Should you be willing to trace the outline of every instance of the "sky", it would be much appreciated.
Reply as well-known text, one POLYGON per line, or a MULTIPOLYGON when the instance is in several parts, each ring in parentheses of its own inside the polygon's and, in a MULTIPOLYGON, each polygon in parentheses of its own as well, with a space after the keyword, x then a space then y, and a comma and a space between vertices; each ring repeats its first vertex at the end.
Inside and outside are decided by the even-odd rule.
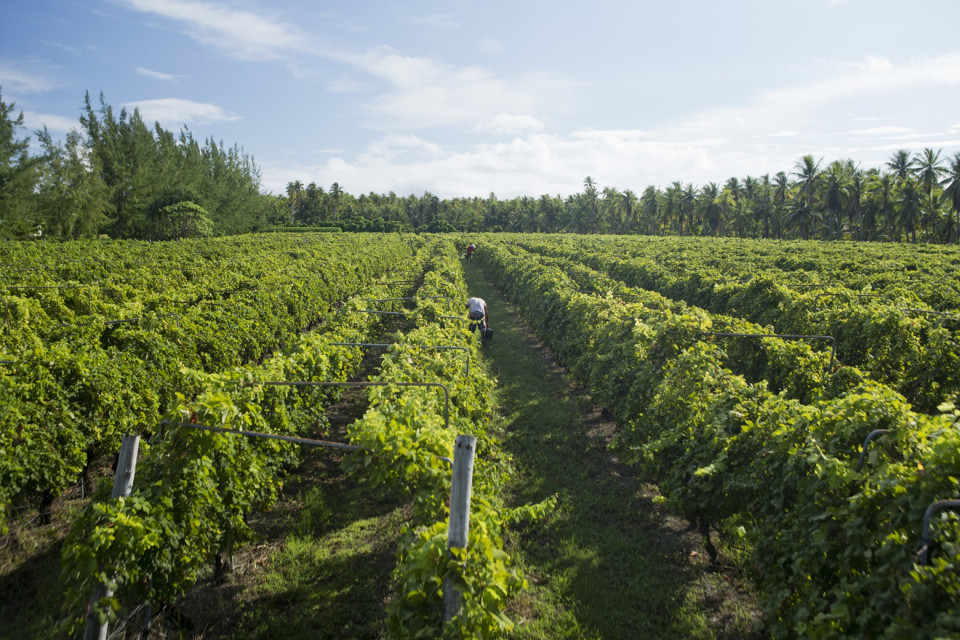
POLYGON ((881 168, 896 150, 942 149, 944 159, 960 150, 960 2, 952 0, 584 0, 243 0, 9 0, 0 6, 0 96, 25 116, 25 136, 45 126, 57 137, 78 126, 86 91, 116 109, 139 110, 143 118, 176 133, 186 126, 196 138, 239 145, 260 166, 262 191, 282 194, 292 180, 327 188, 336 181, 345 192, 458 197, 568 195, 581 191, 587 175, 599 186, 641 192, 649 185, 724 183, 728 178, 790 172, 806 153, 826 164, 850 158, 865 169, 881 168))

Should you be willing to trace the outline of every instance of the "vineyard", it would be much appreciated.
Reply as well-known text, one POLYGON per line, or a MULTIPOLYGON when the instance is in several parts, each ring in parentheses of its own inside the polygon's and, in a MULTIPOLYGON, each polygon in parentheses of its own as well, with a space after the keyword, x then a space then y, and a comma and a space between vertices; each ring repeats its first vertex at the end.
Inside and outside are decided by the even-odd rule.
MULTIPOLYGON (((90 497, 71 523, 61 551, 62 610, 47 633, 72 637, 91 625, 116 624, 141 602, 173 603, 207 576, 228 571, 231 556, 254 539, 249 518, 272 508, 308 445, 345 447, 344 468, 411 501, 397 558, 386 624, 394 637, 499 637, 519 631, 506 612, 527 585, 508 541, 513 534, 533 536, 556 502, 507 505, 502 498, 514 472, 494 425, 496 381, 485 372, 484 350, 464 322, 463 301, 470 296, 458 250, 464 238, 441 235, 281 233, 173 242, 91 242, 0 244, 2 324, 0 349, 0 532, 44 523, 52 503, 69 490, 90 497), (452 470, 459 435, 476 438, 467 546, 450 545, 452 470), (106 482, 96 482, 97 465, 116 456, 125 435, 141 439, 132 491, 113 499, 106 482), (347 427, 345 442, 331 442, 327 413, 351 386, 363 392, 365 412, 347 427), (444 603, 452 587, 463 600, 451 618, 444 603), (359 377, 363 359, 375 358, 375 373, 359 377)), ((475 237, 478 267, 617 425, 612 453, 658 487, 668 508, 694 524, 713 563, 731 546, 745 550, 744 569, 758 593, 765 635, 773 637, 950 637, 960 634, 960 255, 956 248, 643 237, 489 234, 475 237)))
POLYGON ((770 635, 777 637, 953 637, 959 632, 960 542, 960 468, 960 412, 957 408, 960 316, 955 296, 960 256, 957 252, 856 254, 851 248, 833 253, 822 245, 687 241, 671 239, 564 238, 487 236, 479 256, 485 271, 621 426, 615 447, 622 457, 653 477, 673 508, 698 525, 713 556, 712 531, 739 538, 751 551, 754 574, 770 635))

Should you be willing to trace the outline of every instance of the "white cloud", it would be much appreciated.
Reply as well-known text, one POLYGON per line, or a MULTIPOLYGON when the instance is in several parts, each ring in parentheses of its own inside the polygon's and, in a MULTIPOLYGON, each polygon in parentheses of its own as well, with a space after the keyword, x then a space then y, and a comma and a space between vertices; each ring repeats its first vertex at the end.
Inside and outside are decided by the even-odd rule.
POLYGON ((33 61, 27 61, 26 63, 0 59, 0 84, 6 93, 43 93, 54 89, 54 83, 45 77, 33 61))
POLYGON ((886 152, 907 149, 918 151, 922 148, 942 149, 947 148, 955 148, 960 146, 960 138, 946 138, 933 140, 920 138, 916 138, 909 141, 900 141, 895 143, 874 145, 850 148, 849 151, 856 153, 867 151, 882 151, 886 152))
POLYGON ((178 79, 177 76, 170 74, 157 71, 142 67, 135 67, 135 71, 139 74, 144 76, 163 81, 176 83, 178 79))
POLYGON ((381 127, 397 129, 404 129, 461 124, 474 125, 488 121, 501 112, 530 112, 533 105, 531 96, 521 91, 515 92, 490 70, 475 66, 459 68, 436 62, 428 58, 404 56, 390 49, 380 48, 359 56, 350 56, 354 64, 387 83, 389 88, 368 106, 368 111, 381 127))
POLYGON ((380 162, 385 161, 398 162, 433 160, 444 156, 442 148, 438 145, 427 141, 415 135, 391 135, 376 141, 370 145, 365 153, 361 155, 360 162, 380 162))
MULTIPOLYGON (((850 114, 846 117, 853 122, 866 119, 855 111, 865 105, 873 110, 878 104, 889 105, 907 95, 918 97, 925 94, 942 96, 945 89, 960 90, 960 54, 951 54, 935 58, 915 60, 881 71, 849 65, 822 79, 812 82, 763 90, 739 105, 708 109, 661 129, 660 136, 677 139, 696 138, 708 135, 737 139, 750 135, 765 138, 777 137, 811 139, 837 127, 837 112, 850 114)), ((857 130, 857 135, 880 135, 907 134, 902 127, 889 125, 857 130)), ((867 121, 880 122, 870 114, 867 121)), ((904 120, 914 117, 904 113, 904 120)))
POLYGON ((326 89, 333 93, 346 94, 357 93, 371 89, 370 84, 354 76, 341 76, 331 80, 326 83, 326 89))
POLYGON ((792 130, 788 129, 773 133, 768 134, 769 137, 776 138, 792 138, 801 135, 801 132, 797 130, 792 130))
MULTIPOLYGON (((483 66, 459 66, 382 47, 359 52, 323 48, 306 37, 299 27, 217 2, 189 2, 185 0, 124 0, 131 8, 179 22, 189 36, 246 60, 282 59, 301 77, 323 83, 328 91, 343 94, 370 92, 359 110, 367 125, 391 134, 371 142, 363 152, 350 156, 339 153, 322 164, 279 167, 261 161, 265 187, 280 193, 289 179, 341 184, 353 192, 429 190, 442 196, 484 195, 493 189, 502 196, 580 191, 584 175, 591 175, 602 185, 639 189, 649 184, 664 185, 677 179, 695 184, 788 169, 806 152, 827 158, 849 157, 853 150, 896 142, 897 148, 933 136, 949 138, 941 121, 933 134, 902 125, 917 119, 899 111, 906 96, 922 106, 921 95, 952 95, 960 85, 960 53, 901 62, 877 55, 858 60, 825 64, 815 82, 770 87, 746 96, 741 103, 679 116, 674 122, 642 130, 582 129, 570 132, 548 132, 545 122, 563 121, 553 116, 558 109, 576 110, 581 87, 561 75, 539 72, 505 76, 483 66), (466 133, 518 136, 496 145, 481 141, 454 148, 438 145, 427 132, 444 128, 466 133), (341 74, 311 66, 326 59, 343 65, 341 74)), ((238 119, 216 105, 169 99, 136 103, 146 118, 178 123, 238 119)), ((418 21, 435 28, 459 27, 449 15, 431 15, 418 21)), ((492 38, 478 43, 488 54, 503 51, 501 42, 492 38)))
POLYGON ((416 23, 439 29, 450 29, 457 28, 461 25, 450 15, 436 14, 413 20, 416 23))
POLYGON ((497 38, 486 38, 480 41, 480 48, 484 53, 493 54, 500 53, 504 48, 502 43, 497 38))
POLYGON ((870 72, 887 72, 894 68, 890 60, 884 57, 876 56, 867 56, 863 62, 841 63, 843 66, 847 66, 854 69, 870 72))
POLYGON ((459 67, 424 57, 405 56, 385 46, 359 54, 342 52, 330 55, 345 63, 362 70, 385 84, 387 88, 364 107, 374 127, 390 130, 402 130, 456 126, 466 129, 485 129, 501 114, 534 114, 558 104, 568 105, 572 101, 570 90, 573 84, 560 76, 542 73, 529 73, 521 77, 503 78, 487 68, 476 66, 459 67))
POLYGON ((486 70, 448 67, 427 59, 406 57, 381 49, 350 64, 393 79, 390 91, 376 107, 397 109, 390 124, 412 127, 471 122, 482 132, 511 131, 516 137, 508 142, 474 144, 456 149, 435 144, 427 135, 383 137, 357 156, 339 154, 324 163, 281 171, 264 170, 264 185, 280 193, 284 184, 272 185, 269 176, 306 175, 324 185, 336 181, 353 192, 435 193, 442 197, 485 195, 493 190, 500 197, 580 192, 584 176, 591 175, 600 185, 640 191, 649 185, 665 186, 675 180, 700 186, 729 178, 791 170, 798 158, 808 153, 827 162, 852 157, 866 167, 880 167, 891 151, 901 148, 944 148, 945 155, 960 147, 960 123, 952 117, 937 125, 924 110, 922 121, 900 108, 910 106, 897 101, 905 97, 922 108, 931 99, 948 100, 960 90, 960 56, 954 54, 893 64, 832 65, 832 73, 813 82, 769 89, 747 96, 741 104, 704 110, 663 126, 640 129, 581 129, 559 135, 534 126, 543 122, 536 109, 556 85, 548 78, 542 87, 498 77, 486 70), (928 122, 926 131, 903 123, 928 122), (480 89, 475 94, 466 86, 472 81, 480 89), (876 115, 882 107, 895 115, 876 115), (515 85, 524 89, 510 97, 515 85))
POLYGON ((584 130, 571 133, 571 138, 583 140, 609 140, 612 136, 625 141, 632 140, 649 139, 651 132, 640 130, 584 130))
POLYGON ((225 4, 214 2, 196 2, 189 0, 125 0, 126 5, 135 10, 156 15, 182 23, 186 26, 187 34, 202 43, 215 46, 240 59, 247 60, 277 59, 292 51, 302 51, 310 49, 306 40, 296 27, 278 22, 254 13, 235 9, 225 4))
POLYGON ((915 133, 915 129, 911 127, 889 126, 879 126, 866 129, 853 130, 845 133, 848 135, 869 136, 886 137, 908 135, 915 133))
MULTIPOLYGON (((296 77, 321 77, 305 67, 310 59, 334 61, 367 74, 369 81, 362 81, 347 75, 326 82, 327 89, 336 93, 353 93, 372 89, 370 80, 378 82, 380 94, 364 104, 363 110, 372 126, 386 130, 408 130, 420 128, 457 126, 467 130, 483 130, 501 114, 536 114, 543 105, 562 105, 551 108, 569 108, 571 82, 557 74, 529 73, 508 80, 483 67, 450 65, 425 57, 408 56, 386 46, 357 53, 343 49, 332 49, 316 44, 297 27, 248 11, 239 10, 217 2, 194 2, 186 0, 121 0, 130 8, 181 23, 186 33, 200 42, 221 48, 237 58, 247 60, 286 59, 296 77)), ((433 27, 452 28, 459 25, 448 15, 431 15, 418 20, 433 27)), ((497 41, 488 41, 490 49, 501 47, 497 41)))
POLYGON ((500 113, 495 116, 491 122, 485 126, 478 127, 478 129, 485 130, 497 135, 519 134, 543 130, 544 126, 543 122, 534 116, 527 114, 518 114, 500 113))
POLYGON ((96 51, 96 47, 92 45, 79 45, 79 46, 64 44, 66 43, 47 41, 41 41, 41 43, 47 46, 65 51, 73 55, 80 55, 96 51))
POLYGON ((491 190, 501 197, 549 194, 567 195, 581 190, 584 177, 590 175, 602 185, 641 190, 648 184, 665 184, 684 175, 716 172, 715 148, 724 141, 711 139, 691 141, 649 140, 642 131, 583 131, 564 136, 535 134, 502 143, 474 145, 466 149, 447 149, 416 136, 389 136, 374 142, 357 159, 333 158, 319 165, 278 168, 265 167, 263 171, 264 187, 280 194, 292 176, 324 184, 337 182, 354 193, 371 191, 384 193, 392 190, 401 195, 430 191, 441 197, 486 196, 491 190))
POLYGON ((195 123, 202 124, 221 121, 232 121, 239 120, 240 116, 226 111, 217 105, 176 98, 159 99, 138 101, 125 103, 124 107, 138 109, 143 120, 148 123, 155 121, 160 122, 162 126, 177 127, 183 124, 195 123))
POLYGON ((65 133, 73 129, 79 129, 79 120, 52 114, 46 114, 29 111, 24 111, 24 125, 31 130, 39 130, 46 126, 48 130, 54 133, 65 133))

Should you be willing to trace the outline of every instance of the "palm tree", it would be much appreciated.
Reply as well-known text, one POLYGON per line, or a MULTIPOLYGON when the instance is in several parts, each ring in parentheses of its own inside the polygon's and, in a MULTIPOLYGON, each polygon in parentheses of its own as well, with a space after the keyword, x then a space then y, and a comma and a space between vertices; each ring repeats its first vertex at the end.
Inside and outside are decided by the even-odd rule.
POLYGON ((679 235, 683 236, 683 229, 682 186, 679 181, 674 181, 664 192, 665 199, 662 214, 665 219, 667 228, 669 229, 674 227, 674 221, 676 221, 676 228, 679 235))
POLYGON ((602 208, 602 218, 604 230, 609 233, 618 234, 622 233, 624 222, 624 216, 621 207, 620 195, 616 188, 610 187, 605 187, 602 191, 602 198, 601 202, 602 208))
POLYGON ((949 201, 950 205, 954 212, 956 225, 955 230, 955 235, 950 239, 954 241, 960 241, 960 151, 957 151, 948 161, 948 167, 945 172, 946 176, 940 183, 943 188, 941 198, 949 201))
POLYGON ((772 215, 773 223, 776 229, 776 234, 778 238, 782 239, 788 213, 789 209, 789 202, 792 196, 791 188, 787 174, 781 171, 774 175, 772 186, 772 215))
POLYGON ((658 189, 651 185, 646 187, 641 197, 642 228, 641 233, 650 233, 655 232, 661 215, 660 210, 661 195, 658 189))
MULTIPOLYGON (((689 183, 681 189, 679 199, 681 220, 686 222, 686 227, 689 231, 695 228, 695 222, 697 201, 698 191, 692 183, 689 183)), ((681 229, 681 236, 683 234, 681 229)))
POLYGON ((863 238, 862 207, 862 203, 865 192, 866 184, 866 176, 860 168, 853 165, 852 161, 849 161, 849 166, 851 170, 848 187, 847 214, 848 225, 852 227, 856 225, 857 233, 857 240, 862 242, 863 238))
POLYGON ((927 201, 925 206, 927 213, 923 221, 924 226, 928 234, 930 224, 935 225, 939 216, 939 209, 934 197, 934 189, 939 186, 942 176, 947 173, 947 169, 942 166, 940 156, 942 149, 934 150, 930 148, 925 148, 922 154, 918 154, 915 160, 915 173, 926 196, 927 201))
POLYGON ((903 149, 895 151, 886 165, 897 176, 898 182, 902 181, 911 175, 914 166, 915 160, 911 158, 909 150, 903 149))
POLYGON ((638 208, 639 202, 635 193, 631 190, 627 189, 620 194, 621 201, 620 206, 623 212, 626 222, 627 229, 634 233, 638 232, 638 226, 639 222, 638 215, 638 208))
POLYGON ((942 149, 938 149, 935 153, 932 148, 925 148, 922 154, 918 154, 914 161, 915 167, 915 173, 929 200, 934 187, 939 184, 942 175, 944 175, 948 170, 942 166, 940 156, 942 149))
POLYGON ((828 227, 832 227, 834 238, 840 238, 842 231, 841 212, 845 209, 849 195, 849 178, 844 164, 838 161, 830 164, 826 171, 821 174, 820 181, 820 191, 822 204, 826 213, 826 220, 828 227))
POLYGON ((748 237, 753 215, 750 206, 750 201, 745 198, 738 200, 733 197, 732 193, 725 189, 723 190, 727 197, 731 201, 730 210, 732 212, 730 218, 730 225, 733 229, 734 237, 748 237))
POLYGON ((536 206, 537 215, 539 220, 541 231, 550 233, 559 231, 559 221, 561 204, 549 196, 545 194, 538 199, 536 206))
POLYGON ((333 219, 335 222, 338 218, 339 202, 343 193, 340 185, 336 182, 334 182, 329 189, 329 194, 333 201, 333 219))
POLYGON ((732 198, 734 202, 739 202, 744 194, 744 186, 742 185, 737 177, 730 177, 724 185, 724 188, 732 198))
POLYGON ((724 216, 731 203, 729 193, 720 189, 716 183, 711 182, 701 189, 698 207, 703 224, 703 234, 707 235, 708 230, 715 235, 722 235, 725 227, 724 216))
POLYGON ((598 233, 600 221, 599 193, 595 181, 588 175, 584 181, 584 190, 583 197, 579 203, 583 205, 585 227, 592 233, 598 233))
POLYGON ((807 228, 809 224, 813 223, 813 233, 816 237, 816 207, 817 187, 820 174, 820 164, 822 160, 814 161, 813 156, 808 154, 795 164, 793 175, 797 177, 796 207, 789 217, 797 220, 801 223, 803 239, 807 239, 807 228))
POLYGON ((877 225, 881 223, 886 234, 893 240, 896 225, 894 201, 895 197, 895 183, 896 177, 894 173, 880 173, 875 171, 868 178, 866 189, 865 216, 864 224, 867 240, 873 240, 877 225))
POLYGON ((297 205, 300 199, 303 189, 303 185, 301 181, 298 180, 293 182, 288 183, 286 190, 290 203, 290 223, 294 221, 296 215, 297 205))
POLYGON ((748 202, 753 213, 755 227, 760 229, 760 237, 769 238, 773 213, 772 186, 769 174, 765 174, 759 180, 747 177, 745 190, 748 195, 748 202))
POLYGON ((534 233, 539 231, 539 220, 536 209, 536 202, 531 198, 527 196, 523 196, 520 200, 520 204, 521 230, 530 233, 534 233))
POLYGON ((905 233, 909 235, 912 243, 916 244, 916 229, 924 210, 922 193, 914 179, 908 178, 901 184, 896 202, 896 209, 899 223, 905 233))

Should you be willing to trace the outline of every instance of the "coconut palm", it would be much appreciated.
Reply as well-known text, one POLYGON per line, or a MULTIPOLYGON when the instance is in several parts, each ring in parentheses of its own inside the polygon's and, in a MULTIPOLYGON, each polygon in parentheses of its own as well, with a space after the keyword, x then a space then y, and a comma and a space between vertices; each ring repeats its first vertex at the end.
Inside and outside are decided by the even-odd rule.
POLYGON ((698 210, 703 223, 703 234, 722 235, 725 228, 725 215, 732 204, 732 200, 728 192, 720 189, 716 183, 710 182, 700 191, 700 197, 698 201, 698 210))
POLYGON ((903 149, 896 150, 886 165, 896 176, 898 183, 908 178, 912 173, 915 161, 911 156, 909 150, 903 149))
POLYGON ((914 161, 915 169, 915 173, 921 185, 929 200, 931 197, 933 190, 939 183, 942 177, 948 170, 941 165, 940 156, 942 149, 935 151, 930 148, 925 148, 922 154, 918 154, 914 161))
POLYGON ((847 213, 847 220, 850 227, 856 227, 857 233, 857 240, 863 241, 863 231, 862 212, 863 200, 865 193, 867 179, 865 174, 860 168, 853 165, 852 161, 848 161, 851 172, 848 186, 847 213))
POLYGON ((290 182, 287 185, 286 192, 290 201, 290 218, 289 222, 292 223, 296 216, 297 205, 300 199, 303 189, 303 185, 301 181, 297 180, 298 181, 290 182))
POLYGON ((896 201, 896 209, 899 225, 910 238, 912 243, 916 244, 916 229, 922 217, 924 210, 924 202, 922 190, 913 178, 908 178, 901 184, 896 201))
POLYGON ((338 183, 334 181, 329 190, 329 195, 333 202, 333 220, 337 222, 339 215, 339 206, 343 193, 342 189, 338 183))
POLYGON ((881 225, 886 234, 892 239, 896 230, 895 208, 894 204, 896 195, 895 174, 874 172, 868 178, 866 188, 866 199, 864 209, 864 224, 867 240, 874 240, 877 225, 881 225))
POLYGON ((593 233, 598 233, 601 220, 599 193, 595 181, 588 175, 584 181, 584 191, 579 201, 583 211, 583 223, 586 231, 593 233))
POLYGON ((820 177, 820 199, 825 212, 826 225, 833 233, 834 238, 839 238, 842 233, 842 225, 841 214, 845 210, 849 196, 849 176, 846 168, 842 162, 835 162, 830 164, 820 177))
POLYGON ((789 211, 789 202, 792 196, 791 186, 787 175, 784 171, 780 171, 775 174, 772 183, 772 222, 775 229, 776 236, 782 239, 785 228, 787 215, 789 211))
POLYGON ((602 220, 605 231, 615 234, 619 234, 623 233, 626 223, 626 217, 621 205, 622 203, 619 191, 615 188, 611 187, 604 187, 602 191, 601 207, 602 211, 602 220))
POLYGON ((642 233, 652 233, 657 231, 660 217, 661 215, 660 211, 661 195, 658 189, 650 184, 644 191, 641 197, 641 205, 642 233))
POLYGON ((761 237, 765 238, 769 237, 773 218, 773 211, 772 186, 769 174, 766 174, 759 179, 747 178, 745 191, 747 193, 753 215, 755 226, 759 231, 761 237))
POLYGON ((727 192, 734 202, 739 202, 744 194, 744 186, 737 177, 730 177, 724 185, 724 188, 727 192))
POLYGON ((957 151, 948 161, 948 165, 945 178, 941 181, 942 191, 941 198, 948 201, 954 213, 956 226, 955 227, 955 233, 950 239, 954 241, 960 241, 960 151, 957 151))
POLYGON ((788 218, 798 221, 801 225, 803 238, 807 239, 807 229, 812 223, 813 229, 813 235, 816 236, 816 220, 817 188, 820 175, 820 160, 814 161, 813 156, 808 154, 802 157, 800 161, 795 163, 793 175, 798 179, 795 185, 797 189, 796 196, 796 205, 788 218))
POLYGON ((635 193, 631 190, 627 189, 620 193, 620 207, 623 213, 625 220, 625 229, 635 233, 638 229, 638 220, 639 202, 635 193))
POLYGON ((560 230, 560 211, 562 203, 545 194, 538 199, 536 208, 542 231, 547 232, 556 232, 560 230))
MULTIPOLYGON (((696 225, 696 214, 698 190, 692 183, 689 183, 681 189, 679 196, 682 221, 686 223, 686 228, 688 231, 694 229, 696 225)), ((683 235, 683 230, 681 227, 681 235, 683 235)))
POLYGON ((679 181, 675 181, 664 191, 664 205, 662 213, 668 229, 676 228, 679 235, 683 235, 683 229, 682 186, 679 181))

